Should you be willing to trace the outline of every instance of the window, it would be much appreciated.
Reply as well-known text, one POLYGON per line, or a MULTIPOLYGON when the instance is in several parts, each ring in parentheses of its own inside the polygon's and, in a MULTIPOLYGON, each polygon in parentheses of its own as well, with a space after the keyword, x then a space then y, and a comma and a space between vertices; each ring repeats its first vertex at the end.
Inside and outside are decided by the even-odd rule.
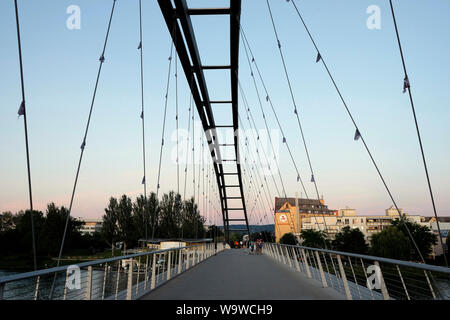
POLYGON ((349 224, 349 219, 345 219, 345 224, 349 224))

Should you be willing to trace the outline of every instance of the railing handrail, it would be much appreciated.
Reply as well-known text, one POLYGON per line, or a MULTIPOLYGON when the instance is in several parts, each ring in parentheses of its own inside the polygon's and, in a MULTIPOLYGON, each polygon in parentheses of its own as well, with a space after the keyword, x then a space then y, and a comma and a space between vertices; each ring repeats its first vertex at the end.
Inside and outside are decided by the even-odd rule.
POLYGON ((56 267, 27 272, 25 273, 20 273, 8 276, 0 277, 0 285, 17 280, 21 280, 43 275, 57 273, 67 270, 68 266, 73 266, 75 265, 81 268, 120 260, 133 258, 143 256, 166 252, 173 250, 187 249, 200 246, 202 245, 191 245, 193 246, 176 247, 165 249, 139 253, 128 255, 103 259, 96 260, 75 264, 56 267))
POLYGON ((319 248, 305 247, 307 246, 292 245, 276 243, 270 243, 273 244, 279 245, 281 246, 292 247, 310 250, 334 254, 359 258, 392 264, 420 269, 430 271, 443 273, 450 274, 450 268, 445 267, 426 264, 393 259, 374 256, 344 252, 338 251, 319 248))

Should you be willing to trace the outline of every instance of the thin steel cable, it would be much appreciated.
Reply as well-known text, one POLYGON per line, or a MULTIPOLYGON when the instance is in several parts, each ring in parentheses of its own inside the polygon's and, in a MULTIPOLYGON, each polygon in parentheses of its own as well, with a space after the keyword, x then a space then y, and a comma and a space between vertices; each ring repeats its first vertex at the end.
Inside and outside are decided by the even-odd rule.
MULTIPOLYGON (((158 199, 160 186, 160 178, 161 172, 162 158, 164 146, 165 131, 167 111, 168 101, 168 96, 170 84, 170 78, 172 63, 172 57, 174 45, 174 41, 172 41, 170 51, 168 73, 166 86, 165 101, 163 121, 162 134, 160 152, 159 158, 158 175, 157 180, 156 195, 156 199, 158 199)), ((154 239, 155 227, 157 209, 155 205, 155 208, 153 217, 152 230, 152 240, 154 239)), ((175 31, 175 25, 174 28, 175 31)))
MULTIPOLYGON (((421 137, 417 118, 415 110, 414 103, 411 90, 409 83, 409 78, 407 74, 406 65, 404 57, 400 38, 397 24, 393 6, 392 0, 390 0, 390 4, 392 15, 393 20, 395 28, 397 40, 405 76, 405 81, 408 81, 408 85, 405 87, 408 89, 409 97, 415 125, 422 158, 425 172, 429 191, 430 196, 432 204, 434 214, 439 234, 439 238, 441 243, 442 248, 444 248, 439 222, 433 194, 425 156, 421 137)), ((445 252, 443 254, 446 266, 448 267, 448 263, 447 258, 445 252)))
MULTIPOLYGON (((243 43, 251 73, 259 101, 260 101, 259 93, 253 73, 253 69, 252 69, 248 52, 249 50, 252 57, 252 61, 254 62, 263 85, 268 98, 269 96, 263 80, 255 59, 250 47, 244 31, 241 25, 241 30, 243 37, 243 43)), ((284 133, 282 127, 274 109, 271 102, 272 110, 276 118, 279 127, 284 137, 284 133)), ((329 238, 329 234, 324 213, 322 211, 322 216, 327 236, 329 238)), ((317 217, 314 216, 317 226, 320 231, 320 227, 317 220, 317 217)), ((296 169, 297 169, 293 158, 291 152, 291 158, 293 162, 296 169)), ((317 187, 316 188, 318 199, 320 202, 320 198, 318 194, 317 187)), ((325 249, 327 246, 325 240, 324 242, 325 249)), ((289 151, 290 149, 286 141, 287 146, 289 151)), ((312 177, 315 176, 312 170, 312 177)), ((305 189, 306 196, 308 199, 308 196, 305 189)), ((311 171, 313 166, 310 166, 311 171)), ((298 169, 297 173, 299 177, 298 169)), ((262 109, 261 101, 260 104, 262 109)))
MULTIPOLYGON (((193 96, 191 90, 190 93, 189 103, 188 120, 188 131, 186 141, 186 163, 184 173, 185 171, 184 186, 183 201, 185 204, 186 198, 187 178, 188 167, 189 151, 190 133, 191 113, 191 109, 193 113, 194 112, 193 107, 193 96)), ((183 219, 181 230, 181 238, 183 238, 184 230, 184 220, 186 216, 184 212, 183 219)), ((183 206, 183 212, 186 210, 185 206, 183 206)), ((191 76, 191 81, 192 83, 193 79, 191 76)))
MULTIPOLYGON (((267 183, 265 184, 264 185, 263 180, 260 175, 259 170, 255 169, 254 172, 256 177, 256 181, 259 187, 260 185, 263 189, 265 197, 269 210, 269 212, 273 210, 270 204, 270 200, 269 199, 271 198, 270 191, 268 193, 266 189, 267 187, 268 189, 267 183), (264 188, 265 185, 266 188, 264 188)), ((248 145, 248 141, 247 136, 245 140, 245 145, 247 152, 247 153, 253 160, 253 162, 256 166, 256 159, 250 151, 248 145)), ((241 118, 239 114, 239 119, 240 125, 243 129, 245 132, 245 127, 241 118)), ((261 158, 259 154, 259 152, 257 152, 259 159, 260 163, 261 162, 261 158)))
POLYGON ((28 179, 28 186, 29 196, 30 210, 32 238, 32 242, 33 260, 34 270, 37 270, 36 242, 35 235, 34 217, 33 210, 32 188, 31 175, 29 152, 28 132, 27 123, 25 96, 24 80, 23 67, 22 57, 21 38, 20 33, 19 16, 18 9, 17 0, 15 0, 15 11, 17 34, 18 47, 19 59, 20 70, 21 88, 22 98, 21 109, 23 117, 24 121, 25 142, 26 150, 27 171, 28 179))
MULTIPOLYGON (((243 36, 244 42, 244 47, 247 54, 247 59, 249 63, 250 68, 252 77, 253 77, 253 70, 251 67, 250 61, 247 50, 251 52, 252 60, 254 62, 259 74, 260 78, 265 90, 268 98, 268 92, 261 74, 258 67, 256 63, 256 59, 255 59, 250 47, 242 26, 241 27, 241 31, 243 36)), ((275 116, 279 127, 281 131, 284 137, 284 133, 282 127, 274 109, 272 103, 270 103, 272 107, 273 112, 275 116)), ((324 213, 322 211, 322 216, 324 223, 325 231, 328 238, 329 236, 328 228, 327 226, 324 213)), ((241 87, 241 95, 243 95, 243 102, 248 104, 245 94, 241 87)), ((322 230, 321 229, 316 216, 314 216, 315 221, 319 231, 322 230)), ((291 159, 293 162, 296 169, 297 169, 295 162, 292 156, 291 152, 291 159)), ((327 244, 324 238, 324 247, 327 248, 327 244)), ((255 86, 259 99, 259 95, 257 87, 255 82, 255 86)), ((308 196, 302 182, 303 188, 308 199, 308 196)), ((286 141, 287 148, 290 152, 290 149, 286 141)), ((248 107, 247 111, 251 112, 250 108, 248 107)), ((291 226, 291 231, 294 232, 294 231, 291 226)), ((265 120, 264 112, 263 117, 265 120)), ((299 177, 298 169, 297 173, 299 177)), ((261 109, 262 111, 262 104, 261 109)), ((301 182, 301 177, 300 180, 301 182)), ((287 195, 286 198, 287 200, 287 195)))
MULTIPOLYGON (((113 0, 113 3, 107 30, 103 48, 102 53, 99 60, 99 65, 96 82, 91 103, 89 114, 85 130, 83 141, 81 147, 81 151, 78 163, 75 179, 71 196, 71 198, 67 216, 62 240, 58 256, 57 263, 57 267, 59 266, 65 242, 66 235, 70 216, 72 209, 76 188, 80 171, 83 156, 85 148, 88 131, 90 124, 93 109, 98 86, 99 81, 104 60, 104 56, 109 36, 111 24, 115 8, 116 0, 113 0)), ((54 286, 57 274, 55 274, 49 296, 50 300, 53 294, 54 286)))
MULTIPOLYGON (((257 195, 256 197, 262 199, 260 185, 262 189, 263 189, 268 210, 270 213, 271 209, 270 202, 267 195, 266 190, 264 187, 264 183, 263 183, 258 170, 256 168, 255 170, 256 163, 256 159, 250 151, 248 145, 248 139, 245 140, 245 145, 247 152, 248 156, 253 160, 253 165, 251 165, 251 170, 253 173, 252 172, 251 179, 254 174, 256 182, 255 187, 256 185, 258 186, 258 190, 257 195)), ((269 222, 268 217, 266 213, 264 213, 264 216, 261 216, 264 211, 265 211, 264 206, 261 200, 258 204, 260 205, 261 212, 260 216, 260 220, 262 223, 263 217, 265 218, 267 222, 269 222)), ((241 127, 245 130, 245 127, 239 115, 239 119, 241 127)), ((256 193, 256 186, 254 190, 256 193)), ((247 157, 245 157, 246 161, 247 157)))
POLYGON ((303 18, 294 1, 294 0, 290 1, 292 2, 296 11, 316 50, 320 59, 328 74, 349 116, 360 138, 384 186, 389 196, 397 211, 401 221, 405 227, 407 231, 408 235, 413 243, 423 263, 426 263, 424 258, 418 247, 418 246, 405 222, 405 217, 400 211, 394 198, 381 172, 366 143, 364 138, 355 121, 352 114, 349 109, 333 77, 330 72, 323 56, 320 52, 303 18))
POLYGON ((299 115, 299 113, 296 102, 295 100, 291 82, 289 76, 284 56, 279 38, 275 24, 272 12, 270 7, 269 0, 266 0, 267 6, 269 11, 272 24, 278 45, 278 48, 282 62, 284 71, 288 85, 292 102, 294 107, 294 112, 296 116, 302 139, 307 158, 311 173, 311 179, 314 184, 318 200, 320 200, 319 192, 317 186, 316 180, 314 177, 314 173, 307 145, 299 115))
POLYGON ((143 208, 144 212, 145 236, 146 240, 148 236, 147 229, 147 209, 146 211, 147 205, 147 190, 146 167, 146 162, 145 139, 145 130, 144 93, 144 82, 143 59, 143 42, 142 19, 142 7, 141 0, 139 0, 139 28, 140 42, 139 46, 140 54, 140 73, 141 95, 141 111, 142 133, 142 143, 143 165, 143 177, 144 199, 144 204, 143 208))
POLYGON ((176 141, 176 149, 177 155, 176 159, 177 169, 177 192, 179 195, 180 191, 180 183, 179 162, 179 121, 178 116, 179 116, 178 112, 179 107, 178 102, 178 54, 176 49, 175 51, 175 84, 176 112, 176 118, 175 116, 176 122, 176 136, 177 134, 176 141))

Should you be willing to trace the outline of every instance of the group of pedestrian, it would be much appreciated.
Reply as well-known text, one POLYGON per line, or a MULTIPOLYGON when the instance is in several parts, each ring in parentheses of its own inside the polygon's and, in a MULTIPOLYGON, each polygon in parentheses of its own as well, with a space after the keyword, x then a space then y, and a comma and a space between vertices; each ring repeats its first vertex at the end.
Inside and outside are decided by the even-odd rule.
POLYGON ((258 240, 254 241, 253 240, 246 243, 243 247, 246 253, 252 255, 261 255, 262 253, 263 243, 262 239, 256 239, 258 240))

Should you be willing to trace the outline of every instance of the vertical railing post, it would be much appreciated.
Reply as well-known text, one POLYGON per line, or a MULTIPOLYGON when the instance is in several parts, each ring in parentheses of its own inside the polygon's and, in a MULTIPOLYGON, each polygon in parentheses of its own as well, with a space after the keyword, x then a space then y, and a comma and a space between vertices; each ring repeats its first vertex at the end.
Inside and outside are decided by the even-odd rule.
POLYGON ((35 291, 34 300, 37 300, 38 298, 39 286, 40 280, 40 276, 38 276, 36 280, 36 286, 35 291))
POLYGON ((326 256, 323 252, 321 252, 322 254, 323 259, 324 257, 325 264, 327 271, 328 277, 330 281, 331 287, 334 288, 333 282, 331 278, 331 274, 330 273, 328 264, 326 256))
POLYGON ((340 280, 339 282, 340 277, 339 279, 339 274, 337 272, 334 261, 333 256, 329 253, 330 258, 332 263, 333 269, 335 273, 336 280, 338 289, 339 290, 341 289, 340 280))
POLYGON ((179 249, 179 253, 178 266, 178 270, 177 274, 180 274, 182 269, 182 264, 183 260, 182 255, 182 250, 184 249, 179 249))
POLYGON ((88 269, 87 283, 86 294, 85 300, 91 300, 92 296, 92 276, 93 270, 92 266, 89 266, 88 269))
POLYGON ((105 263, 104 277, 103 281, 102 294, 102 300, 104 300, 105 290, 106 286, 107 270, 107 263, 105 263))
MULTIPOLYGON (((367 273, 365 267, 365 266, 363 262, 362 258, 360 258, 361 263, 364 273, 366 280, 366 284, 368 281, 367 273)), ((371 296, 372 296, 372 300, 375 300, 375 298, 372 290, 370 290, 371 296)))
POLYGON ((348 300, 352 300, 352 297, 345 272, 345 270, 342 263, 340 255, 337 255, 338 264, 340 271, 341 275, 341 279, 342 279, 345 291, 346 296, 348 300))
POLYGON ((168 262, 167 277, 167 278, 165 279, 170 280, 171 276, 171 251, 168 251, 168 262))
POLYGON ((306 271, 308 278, 312 278, 311 272, 309 266, 306 256, 304 249, 300 249, 301 254, 302 254, 305 266, 306 271))
POLYGON ((139 290, 139 286, 140 274, 141 256, 139 256, 138 263, 138 270, 137 274, 136 289, 135 294, 137 297, 139 290))
POLYGON ((299 273, 301 271, 299 265, 298 258, 296 252, 295 247, 290 248, 292 249, 293 255, 295 262, 296 269, 299 273))
POLYGON ((186 270, 188 270, 190 266, 190 260, 191 250, 189 249, 187 249, 186 260, 186 270))
POLYGON ((322 265, 318 251, 315 251, 315 254, 321 277, 322 281, 323 288, 328 287, 327 283, 323 269, 322 265))
POLYGON ((116 281, 115 299, 116 301, 118 296, 118 291, 120 275, 121 260, 118 260, 118 267, 116 281))
POLYGON ((4 296, 4 289, 5 285, 4 283, 0 283, 0 300, 1 300, 5 299, 3 298, 4 296))
POLYGON ((129 264, 128 271, 129 271, 128 275, 127 288, 127 292, 126 299, 128 300, 132 300, 132 294, 133 276, 133 260, 131 257, 129 264))
POLYGON ((67 296, 67 289, 68 273, 68 268, 66 271, 65 282, 64 287, 63 300, 66 300, 67 296))
POLYGON ((156 278, 155 280, 156 272, 156 254, 153 254, 152 272, 151 279, 151 290, 153 290, 155 288, 156 284, 156 278))
POLYGON ((146 257, 146 261, 145 274, 144 286, 144 290, 148 289, 147 288, 148 280, 148 268, 149 256, 147 253, 146 257))
POLYGON ((384 300, 389 300, 390 298, 386 285, 384 279, 381 269, 378 261, 374 261, 374 263, 378 268, 380 270, 379 274, 380 280, 379 278, 381 289, 381 290, 383 297, 384 300))
POLYGON ((290 248, 286 246, 285 248, 287 261, 288 261, 288 264, 290 268, 293 268, 293 264, 290 254, 289 249, 290 248))

